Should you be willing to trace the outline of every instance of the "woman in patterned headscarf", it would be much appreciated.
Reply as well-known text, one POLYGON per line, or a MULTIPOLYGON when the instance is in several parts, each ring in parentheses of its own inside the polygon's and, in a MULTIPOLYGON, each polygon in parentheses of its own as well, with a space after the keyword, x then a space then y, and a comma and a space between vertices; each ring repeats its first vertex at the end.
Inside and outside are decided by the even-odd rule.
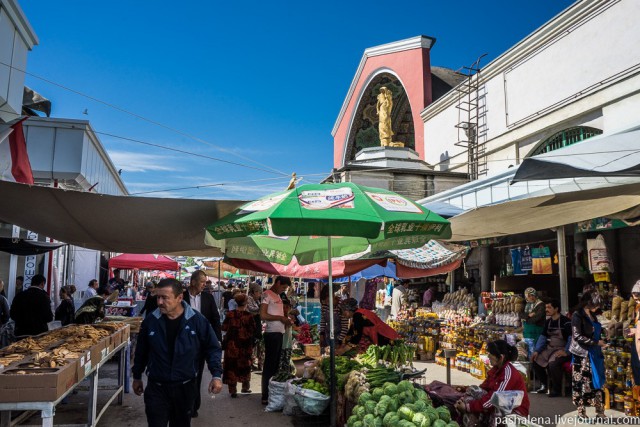
POLYGON ((533 347, 543 330, 546 317, 545 312, 545 303, 537 297, 537 292, 534 288, 530 287, 524 291, 526 302, 525 310, 522 315, 523 323, 523 334, 525 341, 529 346, 529 357, 533 352, 533 347))

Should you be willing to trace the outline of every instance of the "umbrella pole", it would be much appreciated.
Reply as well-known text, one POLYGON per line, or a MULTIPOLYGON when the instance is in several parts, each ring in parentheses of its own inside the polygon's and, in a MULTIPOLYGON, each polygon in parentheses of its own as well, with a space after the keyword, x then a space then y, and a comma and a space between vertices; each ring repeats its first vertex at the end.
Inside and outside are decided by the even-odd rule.
POLYGON ((221 312, 222 314, 222 309, 220 305, 220 303, 222 291, 220 288, 221 278, 221 260, 219 260, 218 263, 218 282, 217 303, 217 308, 220 314, 221 312))
POLYGON ((305 315, 305 322, 308 317, 308 282, 304 282, 304 295, 305 315))
POLYGON ((331 237, 329 235, 328 240, 328 275, 329 297, 329 336, 330 358, 330 394, 331 398, 330 409, 330 427, 336 427, 337 403, 337 396, 335 372, 335 348, 334 325, 334 297, 332 277, 331 237))

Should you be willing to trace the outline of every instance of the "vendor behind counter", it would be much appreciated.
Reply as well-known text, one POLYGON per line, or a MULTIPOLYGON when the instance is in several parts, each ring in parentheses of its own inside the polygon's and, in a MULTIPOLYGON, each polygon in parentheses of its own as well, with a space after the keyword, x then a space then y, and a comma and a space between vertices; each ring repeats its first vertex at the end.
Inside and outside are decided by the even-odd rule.
POLYGON ((529 356, 531 356, 533 352, 533 348, 544 328, 546 318, 544 302, 538 297, 537 291, 533 288, 529 287, 525 291, 526 304, 524 312, 521 316, 523 320, 523 335, 525 340, 529 346, 529 356))
POLYGON ((358 353, 364 353, 370 345, 387 345, 393 341, 400 339, 399 334, 392 328, 381 320, 374 312, 365 309, 359 308, 356 299, 350 298, 341 303, 340 307, 343 317, 352 319, 351 326, 347 338, 347 347, 358 347, 358 353))

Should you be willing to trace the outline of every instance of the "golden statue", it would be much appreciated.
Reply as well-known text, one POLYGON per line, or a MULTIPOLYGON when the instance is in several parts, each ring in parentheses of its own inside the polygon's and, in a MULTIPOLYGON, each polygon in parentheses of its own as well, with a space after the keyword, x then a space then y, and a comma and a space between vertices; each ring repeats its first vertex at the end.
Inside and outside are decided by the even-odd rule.
POLYGON ((381 87, 379 95, 377 97, 377 103, 376 108, 379 119, 379 135, 381 143, 381 146, 403 147, 405 145, 400 142, 392 142, 392 138, 394 134, 392 130, 391 114, 393 105, 393 96, 392 91, 385 87, 381 87))

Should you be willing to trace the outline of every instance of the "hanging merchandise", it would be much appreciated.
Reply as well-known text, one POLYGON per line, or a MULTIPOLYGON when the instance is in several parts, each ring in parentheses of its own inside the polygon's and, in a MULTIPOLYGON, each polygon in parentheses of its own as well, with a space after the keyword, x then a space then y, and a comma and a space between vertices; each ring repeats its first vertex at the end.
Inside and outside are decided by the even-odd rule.
POLYGON ((521 263, 521 268, 524 272, 533 270, 533 264, 532 259, 531 250, 529 246, 525 246, 521 253, 521 258, 520 265, 521 263))
POLYGON ((587 239, 587 248, 590 273, 605 272, 613 272, 613 266, 610 258, 608 255, 605 241, 603 235, 599 235, 594 239, 587 239))
POLYGON ((513 269, 513 275, 525 275, 528 273, 522 270, 522 252, 521 248, 512 248, 510 250, 513 269))
POLYGON ((360 304, 360 308, 371 310, 375 310, 376 299, 378 284, 378 282, 375 278, 366 282, 364 295, 360 304))
POLYGON ((552 263, 550 251, 549 247, 544 246, 540 246, 540 247, 532 249, 532 259, 533 263, 532 274, 552 274, 552 263))

